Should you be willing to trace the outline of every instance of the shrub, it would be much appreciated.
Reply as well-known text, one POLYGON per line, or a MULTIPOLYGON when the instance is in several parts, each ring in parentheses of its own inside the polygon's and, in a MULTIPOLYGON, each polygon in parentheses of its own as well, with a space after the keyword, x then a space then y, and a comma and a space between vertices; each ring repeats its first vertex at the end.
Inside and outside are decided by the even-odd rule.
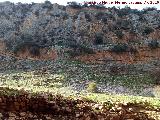
POLYGON ((128 48, 128 45, 124 43, 125 44, 120 43, 118 44, 113 46, 111 49, 112 52, 120 53, 123 52, 127 52, 128 48))
POLYGON ((105 24, 107 24, 108 17, 106 16, 102 16, 102 22, 105 24))
POLYGON ((39 49, 40 48, 36 43, 32 42, 19 42, 21 43, 16 43, 18 44, 14 47, 13 51, 16 55, 17 52, 22 50, 23 52, 24 48, 30 49, 29 50, 29 52, 33 55, 38 56, 40 54, 39 49))
POLYGON ((132 27, 134 26, 132 26, 129 31, 130 34, 132 34, 136 35, 136 30, 132 27))
POLYGON ((40 51, 38 46, 31 46, 29 49, 30 54, 31 54, 35 56, 39 56, 40 55, 40 51))
POLYGON ((67 2, 67 4, 71 7, 75 9, 79 9, 83 7, 78 3, 73 1, 74 2, 67 2))
POLYGON ((105 15, 108 19, 109 20, 115 21, 116 20, 114 15, 110 13, 105 13, 105 15))
POLYGON ((101 33, 96 33, 95 35, 95 39, 94 44, 99 45, 99 44, 103 44, 103 34, 101 33))
POLYGON ((82 44, 79 48, 80 51, 85 54, 94 54, 96 52, 92 51, 94 50, 86 46, 82 46, 82 44))
POLYGON ((71 48, 73 49, 70 51, 68 51, 70 56, 74 57, 87 54, 94 54, 95 53, 94 50, 86 46, 82 45, 70 45, 70 49, 71 48))
POLYGON ((130 21, 128 20, 118 20, 116 23, 116 24, 120 29, 127 30, 130 28, 130 21))
POLYGON ((97 12, 95 16, 97 20, 101 20, 104 15, 105 17, 105 13, 103 12, 98 12, 98 14, 97 12))
POLYGON ((52 3, 50 1, 46 0, 44 3, 43 5, 42 3, 42 8, 45 8, 52 9, 53 7, 52 3))
POLYGON ((22 43, 17 43, 13 48, 13 53, 15 53, 16 55, 16 53, 24 48, 24 44, 22 43))
POLYGON ((154 7, 146 7, 148 8, 144 8, 142 11, 144 14, 148 12, 149 11, 153 11, 158 9, 154 7))
POLYGON ((149 27, 145 27, 142 33, 142 35, 147 35, 153 32, 155 30, 153 28, 149 27))
POLYGON ((67 20, 69 17, 70 16, 66 13, 65 13, 62 15, 63 19, 63 20, 67 20))
POLYGON ((88 7, 90 7, 98 9, 105 9, 106 8, 103 4, 95 5, 97 4, 92 4, 88 7))
POLYGON ((78 15, 74 15, 73 18, 75 21, 78 17, 78 15))
POLYGON ((24 33, 20 34, 20 39, 25 42, 32 41, 33 41, 33 36, 30 34, 29 34, 24 33))
POLYGON ((124 35, 121 30, 116 30, 118 31, 115 31, 116 36, 120 39, 122 39, 124 35))
POLYGON ((155 80, 155 84, 160 85, 160 69, 155 70, 151 71, 150 76, 155 80))
POLYGON ((116 24, 109 24, 108 27, 109 31, 115 32, 113 31, 117 30, 120 30, 119 26, 116 24))
POLYGON ((128 15, 130 13, 131 9, 130 7, 127 7, 123 8, 117 11, 118 12, 118 16, 121 17, 128 15))
POLYGON ((39 16, 39 11, 35 11, 35 15, 38 16, 39 16))
POLYGON ((160 21, 158 25, 156 28, 156 29, 160 29, 160 21))
POLYGON ((104 26, 103 27, 102 29, 103 33, 108 33, 109 31, 108 27, 104 26))
POLYGON ((84 7, 88 7, 88 5, 89 4, 85 3, 81 6, 84 7))
POLYGON ((130 29, 131 23, 129 20, 122 20, 121 25, 121 29, 126 30, 130 29))
POLYGON ((106 7, 104 5, 100 4, 99 5, 95 5, 96 8, 99 9, 105 9, 106 7))
POLYGON ((148 43, 148 45, 151 49, 155 49, 159 47, 159 42, 156 40, 152 40, 152 41, 148 43))
POLYGON ((92 21, 92 20, 89 14, 85 13, 85 17, 89 23, 90 22, 92 21))
POLYGON ((118 75, 124 72, 125 70, 126 72, 126 70, 125 66, 113 65, 109 67, 109 73, 112 75, 118 75))
POLYGON ((91 82, 88 84, 87 91, 90 92, 96 93, 98 91, 97 88, 97 84, 95 82, 91 82))
POLYGON ((142 15, 142 12, 139 10, 135 9, 131 9, 130 12, 131 14, 142 15))
POLYGON ((134 54, 138 52, 138 51, 135 47, 131 46, 129 49, 130 53, 133 53, 134 54))

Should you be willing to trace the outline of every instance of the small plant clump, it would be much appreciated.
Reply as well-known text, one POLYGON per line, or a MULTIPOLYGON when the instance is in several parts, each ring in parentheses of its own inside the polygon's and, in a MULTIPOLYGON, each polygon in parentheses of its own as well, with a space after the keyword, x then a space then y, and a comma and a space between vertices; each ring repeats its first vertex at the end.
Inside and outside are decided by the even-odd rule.
POLYGON ((155 84, 160 85, 160 69, 156 70, 154 70, 150 73, 151 77, 155 80, 155 84))
POLYGON ((122 43, 124 44, 120 43, 115 45, 111 48, 111 51, 116 53, 127 52, 128 48, 128 45, 124 43, 122 43))
POLYGON ((129 20, 122 20, 120 19, 116 21, 116 26, 117 24, 118 28, 125 30, 128 30, 131 26, 131 24, 129 20))
POLYGON ((103 12, 98 12, 98 14, 97 12, 95 16, 97 20, 101 20, 105 15, 105 13, 103 12))
POLYGON ((32 42, 22 42, 18 44, 14 47, 13 53, 14 51, 15 55, 18 51, 23 51, 26 47, 29 51, 29 53, 35 56, 39 56, 40 54, 40 48, 36 43, 32 42))
POLYGON ((118 31, 115 31, 116 36, 120 39, 122 39, 124 35, 121 30, 116 30, 118 31))
POLYGON ((135 47, 131 46, 129 49, 130 53, 133 53, 134 54, 138 52, 138 51, 135 47))
POLYGON ((96 33, 95 36, 95 42, 94 40, 95 45, 103 44, 103 34, 101 33, 96 33))
POLYGON ((159 47, 159 42, 156 40, 152 40, 152 41, 148 43, 148 45, 151 49, 155 49, 159 47))
POLYGON ((67 4, 71 7, 75 9, 81 9, 82 7, 79 3, 72 1, 74 2, 68 2, 67 4))
POLYGON ((40 51, 38 46, 33 46, 31 47, 30 47, 29 51, 32 55, 37 56, 41 55, 40 54, 40 51))
POLYGON ((126 7, 121 9, 118 11, 118 15, 119 17, 123 17, 127 15, 131 12, 131 8, 127 6, 126 7))
POLYGON ((97 84, 94 82, 92 82, 88 84, 87 91, 90 92, 96 93, 98 91, 97 88, 97 84))
POLYGON ((53 6, 51 2, 47 0, 47 1, 44 2, 42 6, 42 8, 46 8, 51 9, 53 8, 53 6))
POLYGON ((70 51, 68 51, 70 56, 74 57, 87 54, 94 54, 95 53, 93 49, 83 45, 71 45, 70 47, 73 49, 70 51))
POLYGON ((85 17, 88 22, 91 22, 92 21, 91 16, 87 13, 85 13, 85 17))
POLYGON ((102 18, 102 22, 105 24, 107 24, 108 17, 107 16, 103 16, 102 18))
POLYGON ((145 27, 145 28, 142 33, 142 35, 147 35, 153 32, 155 30, 153 28, 149 27, 145 27))

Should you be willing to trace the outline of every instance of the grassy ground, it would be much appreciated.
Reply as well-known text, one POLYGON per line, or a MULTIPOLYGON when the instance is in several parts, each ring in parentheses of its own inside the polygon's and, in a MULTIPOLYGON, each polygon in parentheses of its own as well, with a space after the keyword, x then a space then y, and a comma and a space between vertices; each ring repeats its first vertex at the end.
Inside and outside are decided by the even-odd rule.
MULTIPOLYGON (((71 76, 67 70, 68 69, 61 69, 53 73, 38 71, 23 72, 21 71, 9 71, 1 73, 0 74, 0 87, 7 87, 15 89, 23 89, 35 95, 40 92, 50 92, 54 94, 60 94, 64 96, 69 97, 68 96, 76 99, 81 97, 88 100, 92 100, 100 103, 109 102, 112 104, 116 103, 116 102, 124 104, 128 103, 137 104, 138 104, 146 106, 145 111, 141 110, 156 120, 159 120, 160 116, 160 113, 155 111, 156 110, 160 111, 159 110, 160 106, 160 99, 151 97, 134 96, 128 95, 118 95, 114 94, 98 93, 94 93, 88 92, 85 90, 78 92, 73 89, 69 86, 66 86, 66 82, 70 81, 69 78, 75 78, 77 74, 73 73, 71 76)), ((81 73, 85 73, 84 76, 81 76, 83 79, 79 81, 84 81, 82 80, 87 79, 93 81, 98 84, 101 83, 105 83, 107 82, 102 80, 106 80, 112 84, 121 84, 121 85, 129 87, 130 89, 134 88, 138 90, 139 89, 143 87, 145 85, 151 85, 153 84, 153 80, 147 75, 129 76, 108 76, 103 74, 95 75, 90 69, 85 67, 84 69, 81 69, 81 73)), ((17 94, 13 90, 8 92, 3 91, 3 94, 11 95, 12 94, 17 94)), ((69 63, 73 68, 74 69, 73 65, 80 65, 80 63, 69 63)), ((1 90, 0 93, 2 94, 1 90)))
MULTIPOLYGON (((6 87, 18 89, 22 89, 29 91, 33 93, 40 92, 52 92, 56 94, 61 94, 65 96, 76 96, 74 97, 80 96, 84 97, 84 96, 89 99, 100 102, 102 101, 109 100, 115 101, 130 102, 148 102, 153 106, 158 107, 156 106, 160 107, 160 100, 157 98, 147 97, 133 96, 115 95, 111 95, 103 93, 90 93, 84 90, 85 91, 78 92, 74 90, 70 87, 65 87, 64 85, 66 82, 66 76, 68 76, 64 73, 57 74, 53 74, 38 72, 33 71, 29 72, 21 72, 15 71, 17 72, 9 71, 11 72, 1 73, 0 76, 0 86, 2 87, 6 87)), ((148 80, 148 76, 140 76, 136 78, 132 77, 122 76, 124 77, 115 77, 115 81, 118 82, 122 81, 123 80, 124 85, 126 85, 130 86, 135 84, 135 82, 138 84, 148 84, 151 82, 148 80), (144 79, 141 79, 138 82, 138 78, 142 78, 144 79), (129 81, 132 79, 134 81, 129 81)), ((110 78, 111 80, 114 78, 110 78)))

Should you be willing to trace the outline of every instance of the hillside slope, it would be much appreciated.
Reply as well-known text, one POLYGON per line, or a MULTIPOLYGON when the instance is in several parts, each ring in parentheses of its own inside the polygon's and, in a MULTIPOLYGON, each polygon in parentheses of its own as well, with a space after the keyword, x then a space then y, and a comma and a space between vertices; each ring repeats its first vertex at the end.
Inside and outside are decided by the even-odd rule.
POLYGON ((23 3, 14 4, 9 2, 4 2, 0 4, 0 19, 0 42, 6 46, 4 48, 1 44, 0 50, 7 52, 9 51, 19 56, 24 58, 29 57, 42 56, 42 58, 46 58, 55 59, 55 51, 53 51, 53 55, 50 50, 48 53, 50 57, 43 55, 47 53, 46 49, 52 49, 56 50, 57 54, 62 57, 66 56, 65 54, 75 57, 79 60, 87 62, 95 63, 105 63, 108 61, 114 61, 129 64, 136 63, 140 63, 154 61, 158 61, 160 56, 159 39, 160 41, 160 11, 154 8, 150 8, 139 11, 135 9, 131 9, 127 7, 120 9, 114 8, 116 7, 108 8, 101 7, 95 6, 81 6, 72 2, 67 6, 63 6, 56 4, 51 4, 48 0, 44 3, 21 4, 23 3), (87 53, 87 57, 83 54, 87 53), (72 50, 75 51, 73 55, 72 50))

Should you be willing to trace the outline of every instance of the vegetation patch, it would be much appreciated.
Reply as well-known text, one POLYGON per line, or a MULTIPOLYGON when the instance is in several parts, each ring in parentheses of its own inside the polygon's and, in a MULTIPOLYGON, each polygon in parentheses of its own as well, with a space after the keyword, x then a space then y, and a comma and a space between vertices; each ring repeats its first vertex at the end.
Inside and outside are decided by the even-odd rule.
POLYGON ((155 84, 160 85, 160 69, 156 69, 150 73, 151 77, 155 80, 155 84))
POLYGON ((122 31, 120 30, 116 30, 118 31, 115 31, 116 36, 120 39, 122 39, 124 35, 122 31))
POLYGON ((98 92, 97 88, 97 84, 95 82, 91 82, 88 84, 87 91, 90 92, 94 92, 92 93, 97 92, 98 92))
POLYGON ((95 35, 95 39, 94 43, 97 45, 105 43, 103 41, 103 34, 101 33, 96 33, 95 35))
POLYGON ((79 56, 82 55, 91 54, 95 54, 95 53, 93 49, 83 45, 71 45, 69 46, 73 49, 69 51, 68 51, 70 56, 73 57, 79 56))
POLYGON ((79 3, 75 2, 67 2, 67 4, 71 7, 75 9, 81 9, 82 7, 79 3))
POLYGON ((30 54, 35 56, 39 56, 40 54, 40 49, 39 45, 35 44, 37 43, 31 42, 23 42, 18 44, 14 47, 14 51, 12 51, 16 54, 18 52, 22 51, 22 52, 26 49, 27 50, 28 49, 30 54))
POLYGON ((151 49, 155 49, 159 47, 159 42, 157 40, 153 40, 149 42, 148 45, 151 49))
POLYGON ((128 48, 128 45, 124 43, 123 44, 121 43, 114 45, 111 49, 112 52, 118 53, 127 52, 128 48))
POLYGON ((147 35, 153 32, 155 30, 153 28, 149 27, 145 27, 142 33, 143 35, 147 35))
POLYGON ((85 14, 85 17, 89 23, 90 22, 92 21, 90 14, 86 13, 85 14))
POLYGON ((101 20, 106 14, 103 12, 98 12, 98 14, 97 12, 95 16, 97 20, 101 20))

